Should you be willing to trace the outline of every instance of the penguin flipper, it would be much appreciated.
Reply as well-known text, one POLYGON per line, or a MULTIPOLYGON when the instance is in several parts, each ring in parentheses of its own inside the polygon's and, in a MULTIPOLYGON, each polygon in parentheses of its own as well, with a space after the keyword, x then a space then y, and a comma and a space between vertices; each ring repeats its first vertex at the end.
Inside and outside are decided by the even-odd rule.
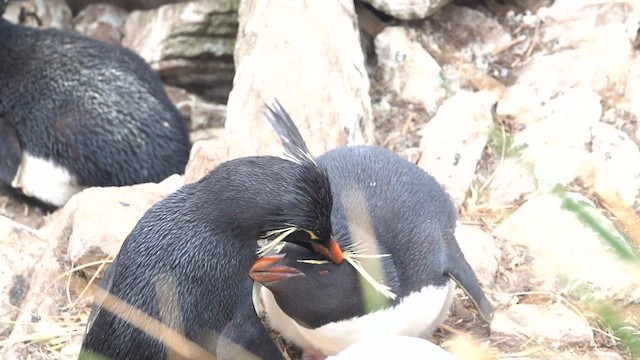
POLYGON ((17 131, 9 119, 7 115, 0 115, 0 184, 10 186, 15 178, 21 163, 22 155, 22 148, 17 131))
POLYGON ((267 119, 270 123, 280 138, 286 151, 296 160, 302 162, 306 162, 313 159, 305 142, 295 124, 284 108, 276 98, 271 105, 266 105, 267 110, 266 115, 267 119))
POLYGON ((445 267, 444 272, 447 276, 455 281, 467 294, 480 314, 483 320, 490 324, 493 317, 494 310, 492 305, 486 297, 480 286, 479 282, 475 273, 464 256, 454 236, 452 234, 448 239, 445 235, 445 267))
POLYGON ((216 347, 216 356, 218 360, 237 359, 251 360, 268 359, 272 360, 284 359, 280 350, 265 328, 253 307, 253 303, 250 296, 248 300, 243 302, 231 321, 225 327, 222 331, 216 347))

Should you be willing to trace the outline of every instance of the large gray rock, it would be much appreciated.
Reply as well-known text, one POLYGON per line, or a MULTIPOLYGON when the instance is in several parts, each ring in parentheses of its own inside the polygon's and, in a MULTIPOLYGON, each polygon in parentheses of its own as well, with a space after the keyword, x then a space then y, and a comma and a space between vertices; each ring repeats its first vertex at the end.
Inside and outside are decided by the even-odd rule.
POLYGON ((437 179, 446 189, 459 207, 464 203, 468 189, 475 176, 476 168, 488 139, 493 123, 491 108, 496 99, 491 93, 485 92, 472 93, 468 92, 460 92, 445 101, 438 110, 436 116, 427 123, 422 132, 422 139, 420 144, 421 156, 418 165, 437 179))
MULTIPOLYGON (((55 219, 41 230, 57 245, 56 253, 59 261, 64 264, 80 265, 102 261, 115 256, 124 240, 145 212, 153 205, 183 185, 183 178, 178 175, 173 175, 159 184, 151 183, 120 187, 100 187, 88 188, 71 198, 67 204, 55 215, 55 219)), ((92 266, 81 270, 87 278, 91 278, 95 273, 97 266, 92 266)))
MULTIPOLYGON (((33 268, 30 287, 26 296, 21 305, 20 312, 10 336, 6 340, 0 354, 3 360, 26 359, 32 358, 37 359, 45 359, 45 354, 33 356, 30 352, 34 351, 24 344, 36 339, 45 342, 50 339, 54 339, 61 334, 68 334, 67 324, 60 320, 66 315, 71 315, 63 310, 67 304, 68 278, 65 274, 65 269, 55 260, 53 247, 49 246, 33 268)), ((36 352, 44 352, 43 349, 37 349, 36 352)), ((63 342, 68 341, 70 337, 66 337, 63 342)), ((80 340, 76 334, 76 341, 80 340)))
POLYGON ((233 145, 226 136, 222 136, 215 140, 201 140, 194 143, 191 150, 189 159, 185 171, 185 183, 192 183, 199 180, 223 162, 238 157, 233 152, 233 145))
POLYGON ((14 321, 31 285, 34 266, 47 248, 47 242, 39 231, 17 223, 4 216, 0 216, 0 334, 0 339, 10 330, 12 322, 14 321))
POLYGON ((640 149, 624 132, 604 123, 598 123, 592 126, 592 139, 591 143, 592 153, 591 157, 593 176, 592 181, 593 187, 597 193, 605 196, 614 192, 626 206, 633 206, 640 191, 640 149))
POLYGON ((172 102, 184 117, 188 125, 190 134, 190 139, 192 143, 200 140, 213 139, 219 137, 224 127, 224 123, 226 118, 226 105, 219 104, 208 101, 183 89, 169 86, 164 87, 172 102))
POLYGON ((167 84, 183 88, 209 99, 226 100, 232 84, 234 73, 233 54, 238 23, 237 18, 238 0, 223 0, 217 1, 199 0, 190 2, 166 5, 154 10, 132 12, 127 19, 125 26, 125 35, 123 39, 123 45, 130 48, 142 56, 160 75, 167 84))
POLYGON ((304 2, 271 2, 255 0, 246 0, 241 3, 239 14, 240 26, 235 54, 236 72, 233 90, 229 96, 227 121, 225 125, 226 135, 232 138, 236 152, 240 155, 259 154, 282 154, 282 146, 264 116, 265 103, 270 103, 277 97, 296 122, 312 153, 318 155, 329 149, 349 143, 363 143, 372 141, 373 133, 369 94, 369 81, 364 65, 364 58, 358 43, 359 39, 353 2, 344 0, 326 2, 318 1, 304 2))
MULTIPOLYGON (((554 194, 536 195, 524 204, 493 230, 493 235, 509 242, 527 247, 532 259, 533 276, 540 280, 542 291, 564 291, 578 289, 575 295, 593 299, 614 299, 626 302, 640 302, 640 267, 634 263, 622 261, 597 233, 582 222, 575 213, 564 208, 561 198, 554 194)), ((607 231, 620 241, 625 242, 624 238, 607 218, 585 198, 579 194, 569 193, 568 197, 581 206, 607 231)))
POLYGON ((538 15, 546 24, 541 29, 539 48, 544 50, 535 52, 527 62, 517 70, 518 79, 516 84, 524 84, 532 86, 539 97, 546 101, 555 96, 558 92, 571 87, 587 87, 601 94, 622 88, 626 85, 629 69, 635 57, 631 41, 635 36, 635 31, 629 26, 633 23, 637 31, 638 23, 634 18, 632 6, 629 2, 575 1, 556 1, 548 8, 543 8, 538 11, 538 15))
POLYGON ((485 287, 491 286, 495 280, 499 262, 501 258, 501 254, 495 243, 494 237, 477 227, 461 224, 457 224, 455 232, 455 236, 464 255, 474 271, 481 285, 485 287))
POLYGON ((29 26, 47 28, 70 29, 72 16, 71 10, 64 0, 27 0, 23 1, 15 1, 9 2, 5 11, 3 17, 14 23, 20 22, 19 17, 21 12, 27 16, 24 20, 24 24, 29 26), (37 17, 29 16, 30 14, 38 16, 37 17), (38 18, 41 23, 38 23, 38 18))
POLYGON ((129 13, 122 8, 109 4, 101 3, 99 4, 93 4, 86 7, 73 19, 73 28, 76 31, 95 38, 106 43, 118 45, 120 44, 124 35, 124 24, 129 13))
POLYGON ((452 0, 364 0, 364 2, 368 3, 378 10, 399 19, 405 20, 422 19, 431 15, 437 11, 452 0))
POLYGON ((99 3, 108 3, 125 9, 129 11, 139 9, 152 9, 157 8, 163 5, 182 2, 189 1, 187 0, 66 0, 66 1, 73 11, 75 13, 77 13, 87 6, 99 3))
POLYGON ((423 25, 431 28, 436 31, 442 36, 446 37, 447 41, 464 56, 467 60, 472 61, 477 64, 484 70, 487 68, 489 61, 495 58, 494 52, 508 45, 512 40, 510 33, 493 17, 487 15, 481 11, 468 7, 458 6, 451 4, 435 15, 427 22, 423 25))
POLYGON ((514 136, 513 143, 514 148, 522 149, 521 157, 524 163, 531 164, 539 187, 549 190, 557 184, 566 185, 585 172, 588 168, 589 159, 587 146, 591 141, 591 127, 598 122, 602 113, 601 99, 599 95, 585 87, 566 90, 543 107, 543 117, 521 124, 520 129, 514 136))
POLYGON ((414 31, 404 27, 388 27, 378 34, 375 40, 376 53, 379 66, 382 72, 384 87, 401 100, 415 103, 430 112, 435 110, 446 93, 443 87, 441 69, 438 63, 415 39, 416 35, 414 31))
POLYGON ((497 310, 491 325, 492 334, 499 336, 519 337, 524 336, 524 342, 532 339, 537 342, 543 343, 555 349, 562 350, 572 348, 584 348, 590 346, 593 341, 593 332, 587 320, 559 302, 547 307, 531 304, 515 304, 504 310, 497 310))

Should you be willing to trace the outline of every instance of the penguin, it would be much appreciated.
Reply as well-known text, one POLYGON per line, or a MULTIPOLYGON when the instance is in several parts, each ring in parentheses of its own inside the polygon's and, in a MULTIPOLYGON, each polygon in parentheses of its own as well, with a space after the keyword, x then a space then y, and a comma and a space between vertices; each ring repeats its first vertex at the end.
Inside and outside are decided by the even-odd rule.
POLYGON ((400 358, 404 360, 455 360, 455 356, 431 342, 420 338, 394 335, 390 336, 383 336, 367 339, 352 345, 335 356, 328 357, 326 360, 353 360, 368 359, 368 360, 400 358))
POLYGON ((90 359, 99 356, 115 359, 161 359, 174 358, 199 359, 214 356, 219 359, 252 358, 279 359, 283 356, 261 323, 252 304, 253 282, 247 275, 258 254, 263 239, 281 235, 283 229, 294 229, 285 233, 287 242, 293 242, 314 254, 319 251, 327 256, 320 257, 338 263, 342 262, 342 252, 333 238, 330 218, 332 206, 330 183, 324 171, 308 156, 301 156, 290 160, 269 156, 240 158, 224 162, 198 182, 185 185, 149 209, 128 236, 100 284, 101 292, 96 296, 83 341, 80 359, 90 359), (176 338, 193 345, 189 348, 168 346, 176 338), (154 324, 151 330, 166 329, 159 334, 145 332, 139 327, 154 324), (111 306, 113 298, 125 305, 111 306))
MULTIPOLYGON (((191 146, 185 120, 166 95, 160 78, 140 56, 121 46, 110 45, 77 33, 53 29, 37 29, 11 23, 0 17, 0 116, 0 186, 17 189, 27 195, 55 207, 63 206, 71 196, 89 186, 121 186, 149 182, 158 182, 175 173, 184 173, 191 146)), ((3 0, 2 9, 7 1, 3 0)))
MULTIPOLYGON (((375 146, 362 145, 337 148, 314 159, 327 173, 332 184, 333 205, 331 222, 335 238, 343 249, 365 247, 368 253, 379 256, 361 261, 366 270, 394 295, 385 297, 381 291, 372 291, 360 272, 348 265, 309 263, 305 260, 319 260, 310 251, 287 243, 279 254, 268 254, 255 262, 249 274, 257 284, 254 289, 254 306, 265 314, 267 321, 273 329, 308 353, 331 356, 358 342, 374 336, 385 335, 430 336, 446 316, 450 306, 455 282, 469 295, 483 320, 490 322, 493 315, 492 305, 483 293, 476 276, 460 249, 454 235, 457 212, 449 196, 434 178, 418 167, 385 148, 375 146)), ((269 118, 287 151, 308 151, 294 123, 281 105, 276 102, 269 118)))

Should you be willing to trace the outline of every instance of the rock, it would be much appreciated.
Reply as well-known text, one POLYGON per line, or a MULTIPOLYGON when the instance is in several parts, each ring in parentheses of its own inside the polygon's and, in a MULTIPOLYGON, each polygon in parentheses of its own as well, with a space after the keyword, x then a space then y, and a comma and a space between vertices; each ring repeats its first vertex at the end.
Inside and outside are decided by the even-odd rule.
POLYGON ((523 85, 512 85, 503 93, 496 106, 496 115, 521 124, 527 124, 536 121, 544 116, 540 110, 543 106, 543 101, 538 98, 534 90, 531 86, 523 85))
POLYGON ((556 1, 551 7, 539 9, 538 15, 546 24, 541 29, 541 42, 540 47, 547 50, 534 53, 526 64, 516 71, 518 77, 517 84, 531 85, 539 96, 546 101, 554 97, 559 90, 575 87, 586 87, 603 94, 608 90, 614 90, 625 87, 629 71, 634 55, 626 24, 633 21, 632 16, 631 5, 626 2, 611 3, 598 1, 556 1))
POLYGON ((17 223, 6 217, 0 216, 0 264, 0 338, 10 330, 12 324, 15 320, 22 303, 31 285, 33 270, 35 265, 47 248, 47 242, 39 231, 17 223))
POLYGON ((449 43, 456 49, 462 53, 467 60, 473 61, 477 64, 482 63, 481 69, 486 70, 491 59, 496 58, 492 53, 508 45, 512 40, 510 33, 493 17, 488 16, 482 12, 469 7, 457 6, 452 4, 445 7, 431 18, 428 24, 437 28, 445 34, 449 43))
POLYGON ((107 43, 116 45, 120 45, 124 34, 124 24, 128 15, 128 12, 116 6, 104 2, 99 4, 91 4, 86 7, 73 19, 72 23, 74 30, 107 43))
POLYGON ((185 170, 185 183, 193 183, 205 176, 222 162, 227 161, 240 156, 226 137, 222 134, 217 140, 201 140, 194 143, 190 153, 190 157, 185 170))
POLYGON ((494 283, 499 261, 502 255, 496 245, 493 237, 477 227, 458 224, 455 231, 455 236, 464 255, 474 271, 480 283, 484 287, 489 287, 494 283))
POLYGON ((66 296, 68 288, 67 276, 64 276, 65 270, 61 268, 54 254, 53 246, 50 246, 38 261, 33 270, 31 286, 20 309, 20 314, 17 319, 13 330, 8 338, 3 341, 2 360, 27 359, 32 357, 24 343, 36 338, 41 344, 62 335, 67 342, 70 335, 69 329, 65 327, 72 323, 65 324, 61 319, 66 315, 63 309, 68 303, 66 296))
POLYGON ((505 91, 505 85, 496 79, 496 77, 510 81, 507 76, 511 71, 509 64, 514 61, 506 56, 508 47, 513 44, 510 33, 495 18, 475 9, 449 4, 432 17, 418 25, 417 30, 419 34, 418 38, 421 44, 438 62, 442 68, 443 86, 450 94, 471 89, 490 91, 499 94, 505 91))
MULTIPOLYGON (((56 254, 61 263, 75 266, 112 258, 116 255, 122 243, 145 212, 153 205, 183 185, 183 177, 174 174, 159 184, 151 183, 120 187, 99 187, 89 188, 72 197, 66 205, 56 214, 56 219, 41 230, 57 245, 56 254)), ((82 270, 87 278, 91 278, 95 273, 96 267, 90 267, 82 270)))
POLYGON ((312 153, 318 156, 329 149, 347 144, 372 142, 373 130, 369 92, 369 81, 364 65, 364 58, 358 43, 359 39, 353 2, 346 0, 326 2, 271 2, 246 0, 241 3, 239 14, 240 26, 235 53, 236 71, 233 90, 229 96, 228 113, 225 129, 241 155, 268 154, 282 154, 283 148, 265 117, 265 103, 270 104, 276 97, 293 118, 312 153))
POLYGON ((452 0, 368 0, 364 0, 364 2, 368 3, 378 10, 384 13, 399 19, 406 20, 423 19, 431 15, 436 12, 442 7, 452 0))
POLYGON ((504 310, 496 310, 491 326, 492 335, 505 336, 525 336, 525 341, 531 341, 540 342, 559 350, 575 347, 583 348, 590 346, 593 341, 593 333, 589 324, 584 317, 580 316, 562 304, 558 302, 547 308, 532 304, 516 304, 504 310))
POLYGON ((379 67, 381 69, 385 88, 396 93, 400 99, 418 104, 431 113, 435 110, 446 93, 442 86, 443 82, 440 67, 436 61, 415 39, 415 31, 403 27, 388 27, 377 36, 375 40, 376 53, 379 67))
POLYGON ((543 108, 544 113, 542 117, 519 125, 520 130, 513 136, 513 149, 521 149, 521 158, 522 163, 533 168, 533 174, 542 190, 551 190, 556 184, 567 185, 577 177, 583 175, 588 169, 589 159, 587 147, 591 140, 591 127, 599 121, 602 111, 599 96, 591 90, 580 88, 567 90, 543 108))
MULTIPOLYGON (((636 120, 640 118, 640 58, 635 58, 629 70, 627 82, 627 85, 625 89, 625 98, 628 103, 629 111, 635 116, 636 120)), ((640 141, 640 126, 636 126, 635 139, 640 141)))
POLYGON ((14 23, 23 23, 29 26, 46 28, 71 29, 71 22, 72 14, 70 9, 64 0, 26 0, 24 1, 13 1, 8 3, 5 11, 3 17, 14 23), (20 21, 20 13, 27 16, 24 20, 24 22, 20 21), (37 17, 30 16, 28 15, 36 15, 37 17))
POLYGON ((506 157, 503 162, 499 163, 493 173, 489 184, 486 188, 488 193, 486 204, 490 210, 503 210, 511 207, 517 202, 525 196, 536 191, 537 185, 533 175, 532 169, 530 169, 517 158, 513 157, 506 157))
POLYGON ((129 11, 139 9, 145 10, 157 8, 163 5, 182 2, 189 1, 187 0, 66 0, 74 13, 76 13, 88 6, 98 3, 108 3, 120 7, 129 11))
POLYGON ((217 1, 199 0, 186 3, 171 4, 152 10, 131 12, 125 24, 125 35, 123 39, 123 45, 130 48, 142 56, 160 75, 165 83, 186 89, 207 99, 217 99, 225 103, 231 87, 234 74, 233 54, 238 24, 237 20, 238 0, 225 0, 217 1))
POLYGON ((459 207, 464 203, 468 189, 475 175, 476 168, 488 139, 493 124, 491 109, 495 99, 490 93, 484 92, 473 93, 469 92, 461 92, 446 100, 439 109, 435 117, 430 120, 423 129, 420 147, 422 152, 418 165, 437 179, 445 188, 459 207))
POLYGON ((633 206, 640 191, 640 150, 627 134, 606 123, 597 123, 592 126, 592 155, 593 185, 596 192, 605 196, 610 193, 616 193, 626 206, 633 206))
POLYGON ((596 360, 624 360, 624 358, 619 354, 613 351, 606 349, 603 349, 599 350, 595 350, 592 354, 592 358, 596 360))
MULTIPOLYGON (((631 302, 640 301, 640 268, 633 263, 623 262, 601 238, 578 218, 575 213, 564 208, 562 200, 556 194, 542 194, 530 199, 493 230, 493 235, 511 243, 527 247, 531 257, 534 276, 541 281, 541 291, 557 291, 576 290, 573 295, 596 299, 614 299, 631 302)), ((610 221, 585 198, 579 194, 567 193, 567 197, 579 205, 599 223, 604 229, 621 242, 626 242, 610 221)))
POLYGON ((194 94, 192 94, 183 89, 169 86, 165 86, 165 90, 173 103, 184 116, 189 128, 191 142, 194 143, 199 140, 216 138, 220 136, 226 117, 226 105, 210 102, 194 94))

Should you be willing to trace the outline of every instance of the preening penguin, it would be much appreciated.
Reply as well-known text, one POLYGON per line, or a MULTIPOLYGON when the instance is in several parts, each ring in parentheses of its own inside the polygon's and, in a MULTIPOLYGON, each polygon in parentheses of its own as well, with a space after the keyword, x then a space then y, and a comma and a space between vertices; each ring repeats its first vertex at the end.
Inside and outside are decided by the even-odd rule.
MULTIPOLYGON (((355 146, 335 149, 317 158, 316 163, 326 170, 331 182, 333 198, 332 225, 335 237, 344 250, 347 261, 363 254, 369 257, 360 261, 376 283, 376 292, 371 291, 371 281, 363 281, 363 274, 351 266, 313 262, 318 258, 304 249, 286 244, 278 255, 270 254, 260 259, 253 265, 250 276, 263 285, 255 287, 256 305, 262 304, 269 323, 286 338, 306 350, 327 356, 336 354, 355 342, 379 335, 429 336, 446 316, 451 301, 453 281, 457 282, 469 295, 484 320, 491 321, 493 309, 483 292, 473 271, 465 259, 454 236, 457 214, 452 201, 435 179, 413 164, 384 148, 372 146, 355 146), (382 295, 392 292, 385 303, 382 295)), ((277 102, 271 109, 270 120, 287 149, 294 147, 308 152, 293 122, 282 107, 277 102)))
POLYGON ((74 194, 88 186, 118 186, 149 182, 158 182, 175 173, 183 173, 190 151, 188 133, 184 119, 168 98, 158 75, 135 53, 123 47, 109 45, 76 33, 51 29, 43 30, 13 24, 0 17, 0 119, 0 185, 15 187, 25 194, 55 206, 61 206, 74 194))
MULTIPOLYGON (((163 324, 218 358, 237 358, 238 352, 230 342, 237 344, 261 358, 270 359, 281 358, 281 354, 258 319, 251 302, 253 282, 247 275, 251 266, 256 260, 259 240, 263 238, 271 244, 278 243, 286 233, 285 241, 293 242, 307 250, 319 249, 337 264, 342 260, 341 250, 333 240, 330 220, 332 204, 329 180, 323 170, 307 157, 290 160, 266 156, 235 159, 220 165, 199 182, 186 185, 148 210, 125 241, 100 285, 105 291, 163 324)), ((104 297, 97 297, 88 322, 80 359, 88 359, 96 353, 111 359, 164 359, 171 353, 187 358, 203 358, 198 354, 170 347, 166 341, 169 335, 152 336, 124 320, 130 311, 117 315, 107 309, 104 297)))

